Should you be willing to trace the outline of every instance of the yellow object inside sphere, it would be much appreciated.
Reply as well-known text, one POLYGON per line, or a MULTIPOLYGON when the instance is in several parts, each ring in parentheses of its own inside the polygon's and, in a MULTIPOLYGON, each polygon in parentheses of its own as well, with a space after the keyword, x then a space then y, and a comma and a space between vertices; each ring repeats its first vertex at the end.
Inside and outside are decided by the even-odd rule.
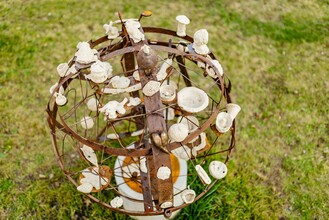
MULTIPOLYGON (((138 177, 124 178, 123 178, 125 182, 130 188, 136 192, 141 193, 142 193, 142 188, 140 175, 136 176, 138 177)), ((180 171, 180 167, 178 159, 172 154, 170 154, 171 166, 172 175, 173 183, 174 184, 177 180, 179 176, 180 171)), ((132 164, 136 164, 136 160, 132 157, 126 157, 123 162, 122 168, 123 167, 128 166, 132 164)))

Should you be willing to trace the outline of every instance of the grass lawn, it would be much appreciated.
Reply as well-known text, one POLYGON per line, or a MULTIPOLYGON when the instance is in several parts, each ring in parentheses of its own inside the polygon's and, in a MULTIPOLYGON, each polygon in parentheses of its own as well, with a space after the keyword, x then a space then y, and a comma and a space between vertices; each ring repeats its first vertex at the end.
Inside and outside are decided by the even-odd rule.
POLYGON ((45 110, 49 95, 49 87, 58 80, 56 68, 59 63, 66 62, 75 51, 76 44, 80 41, 87 41, 104 35, 102 25, 116 18, 115 12, 120 11, 125 18, 136 17, 145 9, 153 11, 153 17, 143 19, 143 26, 155 26, 176 29, 175 15, 186 14, 192 20, 186 31, 190 35, 200 28, 206 28, 209 33, 209 47, 220 60, 225 72, 233 83, 233 100, 241 106, 242 110, 237 119, 237 146, 228 165, 229 173, 223 182, 211 193, 198 202, 184 209, 176 219, 329 219, 329 33, 329 1, 317 0, 292 1, 284 0, 258 1, 254 0, 192 1, 115 1, 109 0, 89 1, 22 1, 10 0, 0 2, 0 122, 0 219, 129 219, 129 217, 111 212, 89 202, 65 177, 59 167, 53 154, 45 110))

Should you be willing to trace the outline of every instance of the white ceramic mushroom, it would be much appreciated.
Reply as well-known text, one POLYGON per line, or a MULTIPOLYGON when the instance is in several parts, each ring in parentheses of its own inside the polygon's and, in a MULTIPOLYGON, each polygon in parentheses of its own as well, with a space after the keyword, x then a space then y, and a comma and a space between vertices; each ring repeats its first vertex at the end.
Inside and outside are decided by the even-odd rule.
POLYGON ((124 108, 125 104, 129 101, 128 100, 127 98, 124 98, 123 101, 120 102, 116 109, 116 111, 120 114, 125 114, 126 113, 126 109, 124 108))
POLYGON ((239 112, 241 111, 241 107, 238 105, 233 103, 229 103, 229 105, 228 103, 226 107, 227 109, 227 113, 231 116, 232 120, 234 120, 239 112))
POLYGON ((198 61, 197 63, 198 67, 205 69, 206 68, 206 64, 204 62, 198 61))
POLYGON ((190 22, 190 20, 184 15, 178 15, 176 18, 176 19, 178 23, 177 28, 177 32, 176 32, 178 36, 182 37, 186 36, 186 24, 187 26, 190 22))
POLYGON ((90 116, 86 116, 82 118, 80 122, 82 127, 85 129, 89 129, 93 127, 94 126, 94 122, 92 118, 90 116))
POLYGON ((109 119, 113 119, 117 118, 117 113, 121 114, 125 114, 126 112, 126 108, 125 110, 124 105, 129 101, 127 100, 129 99, 125 98, 119 103, 120 102, 113 100, 115 101, 110 101, 105 105, 101 108, 98 110, 103 113, 104 113, 107 118, 109 119))
POLYGON ((128 87, 129 87, 130 83, 130 79, 128 77, 122 76, 115 76, 110 80, 110 84, 111 84, 113 88, 120 89, 124 89, 128 87))
POLYGON ((118 196, 116 197, 110 201, 111 206, 114 208, 118 208, 122 206, 123 204, 123 199, 120 197, 118 196))
POLYGON ((178 92, 177 97, 177 103, 179 107, 183 110, 191 113, 195 113, 199 112, 203 110, 208 106, 209 102, 208 95, 202 90, 198 88, 194 87, 186 87, 184 88, 178 92))
POLYGON ((98 54, 97 50, 95 49, 91 49, 90 44, 86 42, 79 42, 77 46, 78 50, 75 54, 76 58, 76 62, 83 64, 89 64, 98 60, 97 54, 98 54))
POLYGON ((80 149, 82 152, 84 156, 89 162, 98 167, 98 161, 97 156, 92 148, 86 145, 83 145, 80 149))
POLYGON ((168 167, 164 166, 162 167, 160 167, 157 172, 157 178, 163 180, 165 180, 169 178, 171 174, 171 170, 168 167))
POLYGON ((104 113, 105 117, 109 119, 113 119, 117 118, 117 114, 116 109, 119 104, 119 102, 118 102, 114 100, 115 101, 110 101, 105 105, 101 108, 98 110, 103 113, 104 113))
POLYGON ((75 63, 74 60, 75 62, 75 57, 73 57, 66 63, 70 64, 68 63, 72 63, 71 67, 69 67, 68 72, 66 75, 68 75, 72 73, 73 75, 72 74, 71 78, 74 78, 79 75, 78 70, 76 67, 75 63))
POLYGON ((141 89, 142 89, 141 83, 136 83, 138 84, 135 84, 126 88, 122 89, 110 88, 106 88, 106 87, 101 90, 104 94, 113 94, 128 93, 137 91, 141 89))
POLYGON ((210 175, 216 179, 220 179, 224 178, 227 174, 227 170, 228 171, 227 167, 224 162, 218 161, 212 161, 209 166, 209 171, 210 175))
POLYGON ((67 100, 67 98, 63 95, 60 93, 55 92, 54 97, 55 95, 55 100, 57 105, 62 106, 66 104, 67 100))
POLYGON ((105 35, 106 33, 108 37, 108 39, 114 39, 119 36, 119 33, 118 28, 113 26, 113 22, 111 20, 109 24, 104 24, 103 27, 105 31, 105 35))
POLYGON ((133 77, 136 81, 140 81, 140 78, 138 68, 139 68, 137 64, 135 67, 136 70, 133 72, 133 77))
POLYGON ((176 96, 176 90, 175 86, 171 85, 162 84, 160 87, 160 96, 162 101, 169 102, 175 100, 176 96))
POLYGON ((107 62, 103 62, 98 60, 96 62, 92 64, 90 70, 90 74, 85 74, 85 78, 90 80, 96 83, 102 83, 108 79, 112 74, 112 69, 113 71, 111 64, 107 62))
POLYGON ((80 180, 81 185, 85 183, 89 183, 90 184, 97 190, 99 190, 103 185, 107 185, 109 181, 106 177, 101 177, 98 172, 98 169, 92 168, 92 170, 89 170, 88 168, 82 171, 82 175, 85 177, 80 180))
POLYGON ((141 48, 142 51, 146 54, 150 54, 150 51, 151 49, 148 45, 144 44, 141 48))
POLYGON ((117 113, 122 115, 125 114, 126 110, 123 105, 122 106, 120 102, 116 109, 116 111, 117 113))
POLYGON ((129 97, 129 101, 127 105, 128 107, 131 106, 136 106, 140 104, 141 103, 141 99, 138 97, 129 97))
POLYGON ((167 70, 171 65, 172 67, 173 60, 168 58, 166 58, 160 68, 156 75, 158 81, 160 81, 164 80, 167 76, 167 70))
POLYGON ((143 173, 147 173, 148 172, 146 162, 146 157, 144 156, 145 157, 141 157, 140 160, 140 169, 143 173))
POLYGON ((143 129, 139 130, 138 130, 131 133, 131 135, 132 137, 141 135, 146 131, 143 129))
POLYGON ((198 119, 194 116, 190 115, 192 116, 187 116, 181 117, 183 116, 178 117, 177 122, 177 123, 181 123, 187 126, 189 130, 189 133, 191 133, 198 129, 199 123, 198 119))
POLYGON ((99 101, 94 97, 91 97, 87 102, 87 108, 91 111, 97 111, 99 105, 99 101))
POLYGON ((206 184, 210 184, 211 182, 211 180, 209 176, 206 172, 202 167, 202 166, 198 164, 198 165, 195 166, 196 171, 198 175, 202 182, 206 184))
MULTIPOLYGON (((55 83, 55 84, 51 86, 49 90, 50 94, 52 94, 57 87, 58 85, 58 83, 55 83)), ((58 93, 63 94, 64 94, 64 89, 61 85, 58 92, 58 93)))
POLYGON ((120 136, 118 134, 114 133, 111 133, 106 136, 106 137, 113 140, 118 139, 119 139, 120 136))
POLYGON ((225 112, 221 112, 217 115, 216 120, 216 128, 220 133, 224 133, 228 131, 231 128, 233 120, 229 114, 225 112))
POLYGON ((163 209, 165 209, 173 206, 173 203, 169 201, 165 202, 164 202, 159 206, 163 209))
MULTIPOLYGON (((216 60, 211 60, 211 61, 214 66, 218 71, 220 75, 219 76, 222 76, 223 76, 224 72, 223 73, 223 69, 220 63, 216 60)), ((214 69, 207 65, 206 71, 208 75, 212 77, 213 78, 217 78, 218 76, 218 74, 214 71, 214 69)))
POLYGON ((77 189, 79 191, 83 193, 88 193, 92 192, 93 188, 93 185, 89 183, 85 182, 87 183, 84 183, 78 186, 77 189))
POLYGON ((78 76, 78 69, 77 71, 76 67, 74 63, 69 69, 68 71, 70 75, 70 73, 73 73, 74 75, 73 74, 71 78, 76 78, 74 77, 78 76))
POLYGON ((177 91, 178 87, 175 81, 171 80, 170 79, 168 84, 168 82, 165 82, 165 84, 174 86, 177 91))
POLYGON ((69 68, 68 63, 62 63, 57 66, 57 71, 60 77, 63 77, 69 74, 69 70, 68 72, 69 68))
POLYGON ((189 129, 188 131, 188 127, 184 124, 178 123, 171 125, 168 131, 168 135, 170 140, 173 142, 180 142, 184 140, 188 135, 189 129))
POLYGON ((143 89, 142 90, 144 95, 147 96, 152 96, 160 90, 160 87, 161 83, 157 81, 151 80, 143 87, 143 89))
POLYGON ((196 53, 197 53, 201 55, 207 55, 209 53, 209 49, 207 45, 208 41, 208 33, 206 29, 201 29, 197 31, 196 31, 194 35, 194 40, 192 46, 196 53))
POLYGON ((145 39, 145 37, 144 35, 139 29, 141 26, 139 22, 134 20, 127 20, 125 24, 126 28, 127 31, 129 36, 133 41, 135 43, 137 43, 145 39))
POLYGON ((198 151, 202 150, 203 149, 207 146, 206 135, 203 131, 200 135, 200 140, 201 140, 199 145, 193 147, 192 150, 192 154, 195 158, 197 155, 198 151))
POLYGON ((172 155, 173 154, 178 158, 182 159, 186 161, 190 159, 191 157, 191 150, 188 146, 184 145, 182 146, 177 148, 171 151, 172 155))
POLYGON ((175 117, 175 112, 173 108, 167 107, 169 108, 167 108, 163 110, 163 114, 165 118, 165 119, 169 121, 169 120, 173 120, 175 117))
POLYGON ((126 22, 131 20, 132 21, 138 21, 138 19, 136 18, 130 18, 128 19, 124 19, 116 20, 112 23, 115 24, 121 24, 122 22, 126 22))
POLYGON ((205 29, 201 29, 195 32, 193 40, 194 40, 193 44, 199 46, 204 45, 208 43, 208 31, 205 29))
POLYGON ((194 190, 191 189, 187 189, 185 190, 181 193, 181 197, 184 202, 184 203, 189 204, 191 204, 194 200, 196 196, 196 194, 194 190))
POLYGON ((177 43, 176 49, 181 52, 185 52, 186 48, 185 46, 179 43, 178 45, 177 43))

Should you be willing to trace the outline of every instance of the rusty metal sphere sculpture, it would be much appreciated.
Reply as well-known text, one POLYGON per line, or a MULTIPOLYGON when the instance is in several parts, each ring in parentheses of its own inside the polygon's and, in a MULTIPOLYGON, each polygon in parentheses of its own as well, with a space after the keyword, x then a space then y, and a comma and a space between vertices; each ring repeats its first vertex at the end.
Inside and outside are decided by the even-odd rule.
POLYGON ((60 78, 50 89, 51 96, 47 107, 48 119, 55 155, 63 172, 74 185, 91 200, 111 210, 136 217, 148 215, 163 215, 167 218, 189 204, 197 201, 221 179, 225 177, 227 170, 226 164, 235 145, 235 118, 240 110, 239 105, 231 103, 230 93, 231 85, 214 54, 207 48, 208 32, 204 29, 196 31, 193 38, 185 34, 189 19, 184 15, 177 16, 177 31, 151 27, 143 27, 140 22, 141 18, 151 16, 151 12, 145 10, 138 19, 122 19, 119 13, 119 20, 103 26, 107 35, 93 41, 78 43, 75 55, 66 63, 61 64, 56 68, 60 78))

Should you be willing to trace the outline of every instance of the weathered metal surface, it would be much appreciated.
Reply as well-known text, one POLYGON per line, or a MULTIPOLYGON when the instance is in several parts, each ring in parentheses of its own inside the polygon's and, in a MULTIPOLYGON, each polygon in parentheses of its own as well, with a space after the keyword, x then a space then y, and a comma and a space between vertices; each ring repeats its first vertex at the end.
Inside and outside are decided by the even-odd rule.
MULTIPOLYGON (((144 96, 144 103, 146 111, 146 118, 149 131, 151 135, 152 145, 152 149, 154 168, 157 171, 161 167, 166 167, 171 168, 170 157, 169 153, 163 151, 160 146, 166 145, 166 143, 162 143, 160 144, 154 140, 154 137, 159 137, 162 142, 163 138, 160 137, 166 136, 162 133, 167 133, 165 120, 162 112, 157 110, 162 109, 162 104, 159 91, 151 96, 144 96)), ((138 52, 137 57, 138 66, 140 67, 139 72, 141 82, 143 88, 149 81, 153 80, 156 81, 156 73, 157 56, 155 52, 151 49, 148 54, 141 50, 138 52)), ((167 179, 163 180, 158 178, 155 176, 151 176, 151 182, 155 180, 157 188, 155 189, 155 193, 158 197, 158 204, 160 205, 166 202, 170 202, 173 203, 173 188, 172 175, 167 179)))
MULTIPOLYGON (((106 139, 101 139, 109 126, 111 126, 122 119, 119 118, 110 122, 98 132, 96 138, 86 138, 84 134, 78 133, 74 127, 67 123, 67 118, 74 117, 76 109, 86 100, 85 96, 81 102, 75 102, 72 108, 68 113, 62 114, 58 109, 52 97, 47 106, 48 120, 53 146, 56 158, 61 168, 69 180, 76 186, 78 186, 74 174, 67 167, 57 139, 60 132, 63 132, 64 138, 68 136, 82 144, 88 145, 96 151, 100 151, 111 156, 116 155, 134 157, 141 157, 145 155, 148 172, 141 172, 140 175, 143 194, 143 201, 134 199, 122 194, 113 187, 113 190, 121 196, 133 201, 144 203, 144 212, 127 210, 120 208, 114 208, 107 203, 96 197, 90 194, 85 194, 89 199, 109 209, 117 212, 136 216, 153 215, 163 214, 165 217, 169 217, 173 211, 186 207, 189 204, 183 204, 179 206, 162 209, 160 206, 165 202, 173 202, 173 180, 172 175, 167 179, 163 180, 157 178, 157 170, 161 167, 165 166, 171 169, 169 152, 189 142, 198 136, 208 128, 212 124, 220 110, 220 104, 224 98, 228 104, 231 102, 230 92, 231 88, 231 82, 225 83, 224 78, 220 77, 214 80, 216 85, 219 90, 219 101, 215 104, 211 114, 208 119, 184 140, 180 143, 168 143, 167 130, 168 122, 165 121, 162 110, 163 106, 158 92, 151 96, 142 96, 144 104, 136 108, 132 108, 131 113, 122 117, 135 122, 138 130, 148 128, 148 134, 143 134, 139 135, 140 140, 132 144, 133 149, 129 149, 125 146, 121 148, 112 147, 103 143, 106 139), (152 143, 148 142, 151 137, 152 143)), ((118 56, 122 56, 124 70, 123 75, 131 77, 135 66, 135 59, 144 44, 148 45, 151 49, 151 53, 148 58, 145 54, 137 57, 137 61, 140 67, 139 71, 142 87, 151 80, 156 80, 157 51, 174 54, 179 70, 183 77, 185 86, 193 86, 189 75, 189 71, 185 66, 185 62, 191 62, 196 63, 200 61, 213 68, 212 62, 206 57, 193 53, 188 53, 177 50, 176 47, 177 43, 146 39, 136 44, 132 43, 129 39, 124 23, 120 16, 121 23, 123 27, 119 37, 121 40, 115 43, 111 41, 105 36, 89 42, 91 48, 97 48, 100 61, 106 61, 118 56), (110 41, 108 45, 98 48, 99 44, 110 41)), ((91 64, 83 65, 76 64, 79 76, 75 79, 71 78, 73 74, 63 77, 59 80, 57 89, 62 85, 66 91, 73 80, 86 81, 83 74, 90 68, 91 64)), ((161 28, 149 27, 144 27, 140 29, 144 34, 152 33, 164 35, 185 40, 187 44, 192 43, 194 39, 190 36, 180 37, 174 31, 161 28)), ((235 120, 230 132, 230 144, 228 148, 221 150, 209 152, 191 159, 201 158, 205 159, 208 156, 219 153, 227 153, 225 164, 229 160, 231 153, 235 146, 235 120)), ((216 184, 218 180, 215 180, 209 185, 205 187, 204 191, 197 196, 194 201, 196 202, 216 184)), ((94 83, 90 82, 91 87, 95 86, 95 94, 100 96, 104 95, 97 87, 94 83)), ((119 140, 131 134, 130 132, 117 133, 119 140)), ((130 97, 139 97, 139 91, 130 93, 130 97)), ((69 64, 70 67, 76 62, 74 57, 69 64)), ((216 59, 214 54, 210 53, 209 58, 216 59)), ((149 12, 140 16, 149 16, 149 12)), ((169 71, 171 75, 173 71, 172 67, 169 71)), ((175 110, 179 111, 179 107, 175 106, 175 110)), ((131 79, 132 84, 138 83, 131 79)), ((215 67, 214 71, 219 74, 215 67)), ((55 92, 50 95, 53 97, 55 92)), ((179 114, 183 114, 181 110, 179 114)))

